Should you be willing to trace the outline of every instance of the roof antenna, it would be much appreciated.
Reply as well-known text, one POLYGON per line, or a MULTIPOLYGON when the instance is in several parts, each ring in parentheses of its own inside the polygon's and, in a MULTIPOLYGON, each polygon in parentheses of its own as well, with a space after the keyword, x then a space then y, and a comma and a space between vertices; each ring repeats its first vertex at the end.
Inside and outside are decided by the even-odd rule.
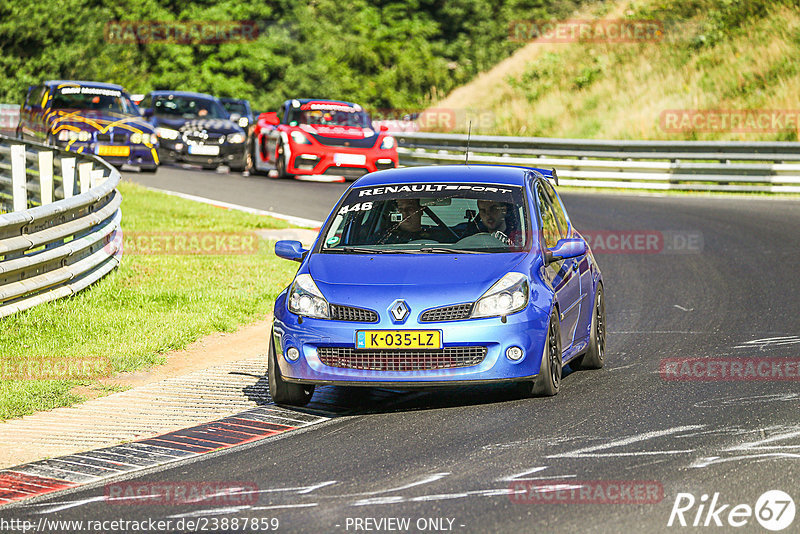
POLYGON ((468 136, 466 149, 465 158, 465 165, 468 165, 469 149, 470 140, 471 134, 471 121, 470 119, 468 126, 468 136))

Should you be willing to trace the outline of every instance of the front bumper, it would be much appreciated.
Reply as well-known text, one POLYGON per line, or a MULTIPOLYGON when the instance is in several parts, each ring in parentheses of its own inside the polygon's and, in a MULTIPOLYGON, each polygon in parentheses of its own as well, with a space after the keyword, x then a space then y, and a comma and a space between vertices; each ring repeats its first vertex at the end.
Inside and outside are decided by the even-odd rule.
POLYGON ((343 176, 354 179, 368 173, 398 167, 398 158, 396 150, 387 150, 375 148, 369 149, 355 149, 343 147, 334 147, 299 144, 292 142, 287 168, 287 173, 295 175, 330 175, 343 176))
POLYGON ((226 165, 243 166, 246 161, 246 151, 247 143, 228 143, 209 145, 213 150, 218 150, 217 154, 202 154, 190 153, 190 146, 199 146, 197 145, 189 145, 181 140, 166 140, 162 139, 159 148, 159 155, 163 161, 177 161, 200 165, 226 165))
POLYGON ((160 160, 157 147, 144 145, 111 145, 107 143, 85 142, 87 143, 75 142, 57 142, 56 145, 60 148, 79 153, 97 155, 109 163, 116 166, 120 166, 125 164, 137 166, 155 166, 159 164, 160 160), (129 153, 126 155, 118 155, 100 154, 101 146, 107 151, 109 146, 113 150, 123 150, 128 146, 129 153))
POLYGON ((539 373, 544 346, 548 314, 530 305, 525 310, 507 317, 505 324, 499 317, 446 322, 419 323, 412 317, 404 325, 396 325, 384 317, 377 323, 363 323, 304 318, 300 324, 297 316, 287 311, 284 293, 277 299, 273 326, 276 355, 282 377, 289 382, 317 384, 422 387, 518 381, 532 379, 539 373), (324 365, 317 351, 322 347, 355 347, 356 330, 388 330, 441 330, 444 347, 482 346, 488 350, 481 363, 472 366, 429 370, 391 371, 344 368, 324 365), (524 350, 522 360, 512 361, 505 356, 506 348, 517 346, 524 350), (289 346, 300 350, 300 357, 293 362, 284 357, 289 346))

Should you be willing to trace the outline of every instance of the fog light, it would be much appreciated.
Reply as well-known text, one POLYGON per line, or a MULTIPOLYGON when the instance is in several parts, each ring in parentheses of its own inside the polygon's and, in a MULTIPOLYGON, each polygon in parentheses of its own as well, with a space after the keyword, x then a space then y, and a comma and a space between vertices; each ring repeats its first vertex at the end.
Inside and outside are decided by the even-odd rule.
POLYGON ((506 354, 507 358, 513 361, 519 361, 523 356, 523 350, 519 347, 513 346, 506 349, 506 354))
POLYGON ((300 354, 298 349, 294 347, 290 347, 286 352, 286 357, 291 361, 295 361, 299 359, 300 354))

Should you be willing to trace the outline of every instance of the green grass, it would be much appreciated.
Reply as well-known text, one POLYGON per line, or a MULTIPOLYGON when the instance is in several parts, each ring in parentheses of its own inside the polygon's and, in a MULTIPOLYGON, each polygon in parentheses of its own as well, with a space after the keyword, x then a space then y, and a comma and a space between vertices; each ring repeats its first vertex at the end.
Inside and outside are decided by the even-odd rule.
POLYGON ((473 134, 519 135, 564 138, 777 141, 797 141, 800 128, 796 123, 775 131, 763 130, 746 132, 690 130, 675 132, 662 125, 661 116, 665 110, 788 110, 797 116, 800 79, 800 11, 797 0, 620 0, 598 4, 588 4, 572 17, 661 21, 664 28, 663 40, 643 43, 606 43, 578 42, 553 44, 533 43, 518 51, 512 58, 434 104, 433 108, 468 109, 494 117, 493 124, 482 129, 473 128, 473 134))
MULTIPOLYGON (((183 348, 200 337, 217 331, 232 332, 240 325, 265 317, 271 311, 275 296, 290 282, 297 264, 276 258, 267 241, 258 241, 258 250, 250 254, 224 255, 148 255, 124 254, 121 266, 99 282, 74 297, 45 304, 5 319, 0 336, 0 364, 41 359, 64 361, 103 357, 114 372, 131 371, 162 363, 166 352, 183 348)), ((123 231, 132 235, 137 232, 251 232, 258 229, 287 227, 285 222, 266 217, 217 208, 150 191, 133 184, 123 183, 119 188, 123 195, 123 231)), ((100 386, 90 380, 3 380, 0 384, 0 420, 71 404, 82 400, 70 391, 76 385, 100 386)))

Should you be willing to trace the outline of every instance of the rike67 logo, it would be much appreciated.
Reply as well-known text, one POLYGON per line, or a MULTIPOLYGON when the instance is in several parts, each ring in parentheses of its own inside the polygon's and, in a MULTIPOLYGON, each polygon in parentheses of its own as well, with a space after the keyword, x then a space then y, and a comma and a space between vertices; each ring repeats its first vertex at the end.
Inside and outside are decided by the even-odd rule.
POLYGON ((771 531, 781 531, 792 525, 795 517, 796 509, 794 501, 791 496, 781 490, 770 490, 762 494, 756 501, 754 506, 744 503, 733 505, 724 502, 719 493, 715 492, 712 496, 704 493, 698 500, 692 493, 678 493, 668 520, 667 526, 720 527, 725 527, 727 531, 730 527, 738 528, 752 523, 753 517, 764 528, 771 531))

